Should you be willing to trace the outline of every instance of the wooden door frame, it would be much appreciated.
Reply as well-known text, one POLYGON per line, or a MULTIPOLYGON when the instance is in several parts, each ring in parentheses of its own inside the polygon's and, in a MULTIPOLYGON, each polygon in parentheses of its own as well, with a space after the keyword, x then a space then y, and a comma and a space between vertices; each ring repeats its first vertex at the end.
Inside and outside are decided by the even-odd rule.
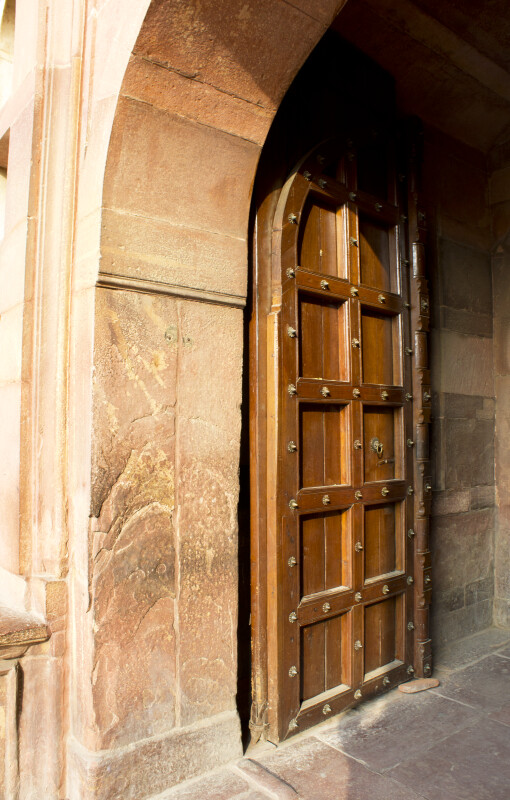
MULTIPOLYGON (((278 692, 278 656, 269 650, 267 634, 272 615, 279 613, 276 599, 268 596, 268 589, 279 583, 272 572, 277 562, 274 548, 279 546, 280 536, 273 528, 275 475, 277 455, 275 439, 268 440, 267 420, 278 412, 278 389, 277 368, 271 353, 278 353, 278 316, 282 290, 281 271, 275 251, 274 233, 282 230, 286 196, 295 171, 283 186, 277 185, 268 191, 254 216, 252 310, 249 329, 251 536, 251 558, 252 694, 251 731, 254 742, 263 737, 278 742, 284 735, 274 729, 268 707, 269 698, 278 692)), ((409 269, 410 341, 412 376, 414 451, 412 484, 414 525, 406 534, 414 542, 413 613, 414 660, 409 666, 409 677, 428 677, 432 671, 431 642, 429 636, 429 611, 431 596, 431 555, 429 549, 429 523, 431 492, 429 465, 429 429, 431 405, 430 376, 428 361, 428 339, 430 308, 425 254, 427 229, 420 183, 423 135, 420 123, 413 119, 406 122, 404 139, 406 151, 408 236, 406 265, 409 269)))

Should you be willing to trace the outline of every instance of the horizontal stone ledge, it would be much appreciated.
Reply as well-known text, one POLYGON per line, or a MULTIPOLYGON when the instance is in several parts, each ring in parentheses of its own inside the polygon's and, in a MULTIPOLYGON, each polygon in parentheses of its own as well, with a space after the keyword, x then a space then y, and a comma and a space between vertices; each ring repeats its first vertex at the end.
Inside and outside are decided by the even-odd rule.
POLYGON ((172 296, 202 302, 238 308, 244 308, 246 304, 246 297, 217 291, 213 291, 149 280, 144 280, 131 277, 119 276, 100 272, 96 283, 96 287, 132 291, 140 293, 172 296))
POLYGON ((2 649, 18 646, 27 647, 31 645, 45 641, 50 637, 50 632, 44 621, 32 614, 19 609, 14 609, 0 603, 0 659, 2 656, 2 649))

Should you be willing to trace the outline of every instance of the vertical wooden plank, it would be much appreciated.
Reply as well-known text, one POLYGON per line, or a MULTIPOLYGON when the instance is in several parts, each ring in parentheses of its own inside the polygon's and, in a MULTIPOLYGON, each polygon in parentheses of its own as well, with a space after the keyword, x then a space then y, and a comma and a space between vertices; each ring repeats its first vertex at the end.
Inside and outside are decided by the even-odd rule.
POLYGON ((342 619, 340 615, 329 620, 325 624, 325 690, 330 689, 342 683, 342 619))
POLYGON ((325 274, 334 276, 338 275, 339 267, 337 259, 338 258, 337 237, 337 226, 336 209, 332 207, 327 207, 323 206, 320 211, 320 271, 325 274))
POLYGON ((306 515, 301 520, 301 595, 304 596, 325 590, 325 547, 324 520, 322 514, 306 515))
POLYGON ((306 700, 324 691, 325 685, 325 632, 324 623, 313 623, 315 624, 304 626, 301 630, 301 690, 302 700, 306 700))
POLYGON ((345 521, 346 511, 328 514, 324 515, 324 533, 325 551, 324 564, 325 568, 324 589, 331 589, 345 585, 343 553, 344 555, 345 521))
POLYGON ((363 383, 390 385, 394 384, 393 365, 393 326, 391 317, 375 313, 366 307, 362 312, 361 325, 363 383))
POLYGON ((300 447, 301 481, 301 487, 317 486, 324 485, 324 434, 323 411, 320 405, 300 404, 300 447))
POLYGON ((395 570, 397 566, 396 555, 396 530, 395 507, 393 503, 365 507, 365 581, 395 570))
POLYGON ((361 212, 359 218, 359 240, 360 258, 361 284, 383 291, 391 291, 392 285, 390 270, 391 265, 390 254, 389 230, 387 224, 370 218, 361 212))
POLYGON ((320 210, 318 206, 309 201, 303 215, 303 219, 300 232, 299 265, 306 269, 314 271, 320 271, 320 210))

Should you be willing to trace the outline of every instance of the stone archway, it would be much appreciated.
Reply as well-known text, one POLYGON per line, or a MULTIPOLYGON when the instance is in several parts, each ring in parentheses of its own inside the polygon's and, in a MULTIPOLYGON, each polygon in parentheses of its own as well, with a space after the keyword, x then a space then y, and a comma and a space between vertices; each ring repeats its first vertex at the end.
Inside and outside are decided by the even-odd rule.
MULTIPOLYGON (((73 733, 80 746, 71 749, 70 782, 79 798, 139 797, 157 792, 240 754, 239 721, 235 705, 237 584, 236 533, 244 306, 247 280, 247 242, 251 187, 262 144, 284 91, 343 3, 287 3, 271 0, 218 9, 216 5, 154 0, 148 9, 122 81, 112 127, 100 207, 101 232, 99 277, 94 276, 94 257, 85 258, 85 238, 97 213, 88 211, 94 201, 82 190, 79 246, 83 251, 81 290, 75 297, 75 319, 94 320, 94 356, 76 327, 76 351, 91 356, 73 364, 82 409, 88 407, 86 375, 93 369, 92 460, 91 491, 91 521, 87 548, 90 567, 88 587, 82 584, 82 566, 76 572, 80 667, 72 677, 81 711, 75 717, 73 733)), ((92 115, 100 124, 99 131, 89 127, 92 147, 99 146, 111 116, 101 119, 96 106, 92 115)), ((112 64, 105 49, 102 54, 118 79, 122 57, 112 64)), ((84 174, 83 181, 97 192, 98 180, 84 174)), ((85 439, 74 455, 88 450, 85 439)), ((115 25, 114 9, 110 9, 109 25, 115 25)))

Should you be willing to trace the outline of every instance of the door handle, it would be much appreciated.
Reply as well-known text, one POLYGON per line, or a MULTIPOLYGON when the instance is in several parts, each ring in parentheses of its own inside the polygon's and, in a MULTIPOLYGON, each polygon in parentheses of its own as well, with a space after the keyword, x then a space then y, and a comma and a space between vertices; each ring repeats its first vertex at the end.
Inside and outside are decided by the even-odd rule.
POLYGON ((382 442, 376 437, 375 437, 371 439, 370 445, 373 451, 376 452, 379 457, 382 457, 384 449, 384 446, 382 442))

